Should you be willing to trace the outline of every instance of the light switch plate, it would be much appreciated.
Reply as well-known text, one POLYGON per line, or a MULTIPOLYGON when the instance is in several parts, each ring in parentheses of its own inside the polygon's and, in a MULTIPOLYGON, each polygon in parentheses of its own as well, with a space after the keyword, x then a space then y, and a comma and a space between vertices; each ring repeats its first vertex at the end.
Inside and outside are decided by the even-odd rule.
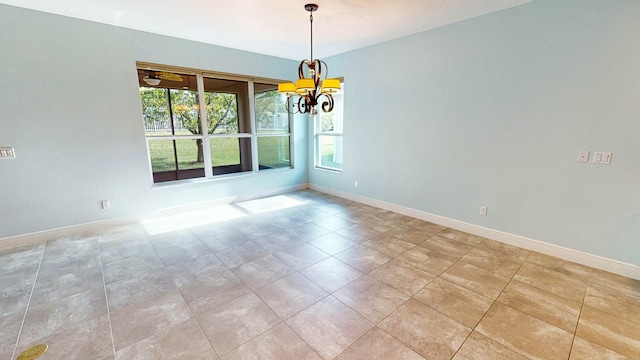
POLYGON ((8 159, 15 158, 15 152, 13 148, 11 147, 0 147, 0 159, 8 159))
POLYGON ((593 161, 594 164, 606 164, 606 165, 610 164, 611 160, 612 154, 611 152, 594 152, 594 156, 593 161))

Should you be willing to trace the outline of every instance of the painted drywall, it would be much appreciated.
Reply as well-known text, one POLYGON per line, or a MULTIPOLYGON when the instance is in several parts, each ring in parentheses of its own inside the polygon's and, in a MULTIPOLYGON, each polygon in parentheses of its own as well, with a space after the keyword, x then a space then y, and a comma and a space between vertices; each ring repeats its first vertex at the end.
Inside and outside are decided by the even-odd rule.
POLYGON ((0 161, 0 238, 90 222, 145 213, 157 210, 230 197, 273 191, 307 184, 307 121, 303 118, 294 118, 295 169, 254 174, 225 179, 158 186, 152 185, 139 97, 135 62, 140 61, 276 79, 290 79, 296 76, 297 62, 146 33, 8 6, 0 4, 0 146, 15 147, 16 159, 0 161), (110 199, 111 209, 101 210, 100 201, 110 199))
POLYGON ((640 2, 633 0, 538 0, 521 6, 325 59, 334 74, 345 77, 344 171, 340 174, 311 169, 310 184, 370 198, 640 266, 640 33, 640 2), (613 152, 611 165, 592 164, 594 150, 613 152), (591 150, 590 163, 577 163, 580 150, 591 150), (479 206, 488 206, 488 216, 479 216, 479 206))

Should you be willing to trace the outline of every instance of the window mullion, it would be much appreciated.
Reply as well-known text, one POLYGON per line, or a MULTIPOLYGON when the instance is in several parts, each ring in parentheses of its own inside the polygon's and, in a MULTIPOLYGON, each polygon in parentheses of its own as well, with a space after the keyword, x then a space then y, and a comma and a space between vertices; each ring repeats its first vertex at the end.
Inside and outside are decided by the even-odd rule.
POLYGON ((206 104, 203 75, 202 77, 201 73, 196 75, 198 95, 198 100, 200 115, 200 121, 202 132, 202 140, 203 154, 205 177, 208 178, 213 177, 212 158, 211 160, 210 140, 208 134, 208 124, 206 104))
POLYGON ((257 131, 255 109, 255 101, 254 82, 250 79, 248 82, 248 93, 249 109, 251 129, 251 138, 252 160, 252 171, 255 173, 259 171, 258 143, 257 142, 257 131))

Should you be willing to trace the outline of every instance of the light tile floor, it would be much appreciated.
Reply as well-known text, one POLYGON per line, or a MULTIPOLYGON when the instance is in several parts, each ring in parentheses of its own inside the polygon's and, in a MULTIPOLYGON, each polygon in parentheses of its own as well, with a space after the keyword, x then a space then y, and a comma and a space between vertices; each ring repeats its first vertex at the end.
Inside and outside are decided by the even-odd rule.
POLYGON ((40 342, 50 345, 44 359, 342 359, 640 359, 640 282, 361 204, 308 190, 260 201, 207 210, 52 240, 43 245, 0 251, 0 359, 13 359, 25 349, 40 342))

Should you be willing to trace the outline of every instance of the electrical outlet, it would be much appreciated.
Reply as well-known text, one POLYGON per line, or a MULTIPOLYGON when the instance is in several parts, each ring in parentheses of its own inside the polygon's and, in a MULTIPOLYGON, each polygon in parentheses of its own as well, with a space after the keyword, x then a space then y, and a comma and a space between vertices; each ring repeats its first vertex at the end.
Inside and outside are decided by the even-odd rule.
POLYGON ((590 151, 580 151, 579 154, 578 162, 587 163, 588 163, 589 159, 590 151))
POLYGON ((485 216, 487 215, 487 210, 489 209, 485 206, 481 206, 479 211, 480 215, 485 216))
POLYGON ((354 183, 354 187, 358 188, 359 186, 359 182, 357 179, 354 183))
POLYGON ((109 200, 105 200, 101 201, 102 210, 103 209, 109 209, 110 207, 110 205, 109 200))

